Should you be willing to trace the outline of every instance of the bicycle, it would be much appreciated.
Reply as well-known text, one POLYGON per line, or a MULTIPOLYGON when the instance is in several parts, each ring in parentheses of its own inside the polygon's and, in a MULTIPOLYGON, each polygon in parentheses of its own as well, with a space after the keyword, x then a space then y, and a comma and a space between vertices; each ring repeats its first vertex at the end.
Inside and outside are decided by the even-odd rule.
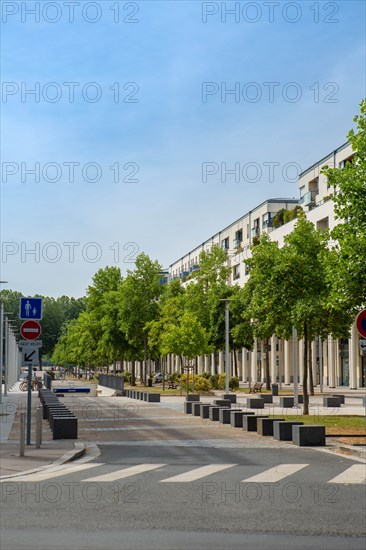
MULTIPOLYGON (((31 381, 31 387, 32 391, 40 390, 43 386, 42 380, 38 377, 34 377, 31 381)), ((20 384, 19 389, 22 391, 27 391, 28 389, 28 380, 26 377, 20 384)))

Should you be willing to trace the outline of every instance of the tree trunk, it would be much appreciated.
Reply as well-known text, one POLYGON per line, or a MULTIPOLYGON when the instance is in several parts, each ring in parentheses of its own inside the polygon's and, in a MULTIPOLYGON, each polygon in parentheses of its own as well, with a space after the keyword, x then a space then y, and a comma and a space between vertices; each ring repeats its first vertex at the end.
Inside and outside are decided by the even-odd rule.
POLYGON ((308 359, 309 369, 309 383, 310 395, 313 396, 314 396, 314 390, 313 371, 312 357, 311 350, 311 342, 309 341, 308 359))
POLYGON ((303 415, 309 415, 309 398, 307 385, 308 373, 308 340, 307 329, 307 325, 305 322, 304 329, 304 349, 303 372, 303 415))
POLYGON ((180 357, 181 371, 181 375, 180 392, 180 396, 182 396, 182 385, 183 387, 182 381, 182 377, 184 373, 183 364, 183 359, 182 355, 178 356, 180 357))
POLYGON ((161 362, 162 371, 163 375, 163 391, 165 391, 165 384, 166 366, 166 356, 164 357, 161 356, 160 362, 161 362))
POLYGON ((215 349, 214 354, 214 361, 213 370, 213 374, 218 374, 217 369, 218 371, 217 367, 218 361, 218 353, 215 349))
POLYGON ((136 386, 135 368, 135 359, 133 359, 131 363, 131 386, 136 386))
POLYGON ((114 359, 113 364, 113 373, 115 376, 116 372, 116 359, 114 359))

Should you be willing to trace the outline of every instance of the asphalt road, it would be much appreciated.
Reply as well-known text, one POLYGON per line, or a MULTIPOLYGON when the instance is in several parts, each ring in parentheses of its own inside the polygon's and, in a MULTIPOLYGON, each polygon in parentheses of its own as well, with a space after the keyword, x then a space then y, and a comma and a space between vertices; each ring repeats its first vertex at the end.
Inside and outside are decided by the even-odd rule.
POLYGON ((5 480, 1 483, 1 550, 40 549, 153 549, 278 549, 365 550, 366 498, 365 483, 360 483, 366 468, 364 463, 335 454, 274 443, 272 438, 263 438, 224 426, 202 423, 201 419, 183 416, 171 409, 141 405, 133 418, 115 419, 110 426, 107 415, 87 425, 84 433, 93 441, 104 436, 98 443, 101 454, 89 461, 72 463, 52 472, 19 478, 15 481, 5 480))

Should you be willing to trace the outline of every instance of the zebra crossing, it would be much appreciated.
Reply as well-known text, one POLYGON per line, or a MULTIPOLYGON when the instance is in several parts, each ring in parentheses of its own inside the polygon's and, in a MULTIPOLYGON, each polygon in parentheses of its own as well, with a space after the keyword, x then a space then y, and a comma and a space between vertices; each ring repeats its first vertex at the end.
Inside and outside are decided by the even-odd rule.
MULTIPOLYGON (((63 476, 78 475, 80 482, 106 483, 139 476, 155 472, 161 477, 157 482, 170 484, 191 483, 222 472, 234 472, 236 468, 246 468, 239 464, 225 464, 219 463, 208 464, 187 470, 184 465, 161 463, 144 463, 132 465, 126 465, 119 469, 109 464, 93 462, 79 464, 56 466, 35 473, 8 478, 0 479, 0 483, 37 482, 52 480, 63 476), (166 477, 169 468, 182 468, 183 471, 175 475, 166 477), (93 472, 97 474, 90 476, 93 472)), ((311 464, 289 464, 278 464, 274 467, 264 469, 263 471, 240 480, 244 483, 277 483, 288 478, 295 479, 298 472, 307 472, 311 479, 311 464)), ((361 485, 366 483, 366 464, 355 464, 327 480, 325 483, 349 485, 361 485)))

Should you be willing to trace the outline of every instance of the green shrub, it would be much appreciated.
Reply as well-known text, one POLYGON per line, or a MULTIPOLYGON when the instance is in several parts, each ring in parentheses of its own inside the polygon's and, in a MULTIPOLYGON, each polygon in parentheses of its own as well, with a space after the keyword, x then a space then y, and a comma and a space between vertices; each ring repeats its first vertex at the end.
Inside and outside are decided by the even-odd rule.
POLYGON ((126 384, 130 384, 132 375, 132 373, 127 371, 123 371, 121 374, 124 378, 124 383, 126 384))
POLYGON ((211 376, 211 374, 207 372, 204 372, 202 375, 204 378, 210 380, 211 376))
POLYGON ((215 374, 213 374, 210 376, 210 380, 212 389, 218 389, 218 383, 219 375, 215 374))
POLYGON ((195 376, 194 380, 195 384, 195 391, 199 393, 204 393, 209 392, 211 388, 211 384, 209 380, 205 377, 201 376, 195 376))
POLYGON ((234 376, 230 378, 229 384, 230 390, 235 391, 239 389, 239 379, 236 377, 234 376))

